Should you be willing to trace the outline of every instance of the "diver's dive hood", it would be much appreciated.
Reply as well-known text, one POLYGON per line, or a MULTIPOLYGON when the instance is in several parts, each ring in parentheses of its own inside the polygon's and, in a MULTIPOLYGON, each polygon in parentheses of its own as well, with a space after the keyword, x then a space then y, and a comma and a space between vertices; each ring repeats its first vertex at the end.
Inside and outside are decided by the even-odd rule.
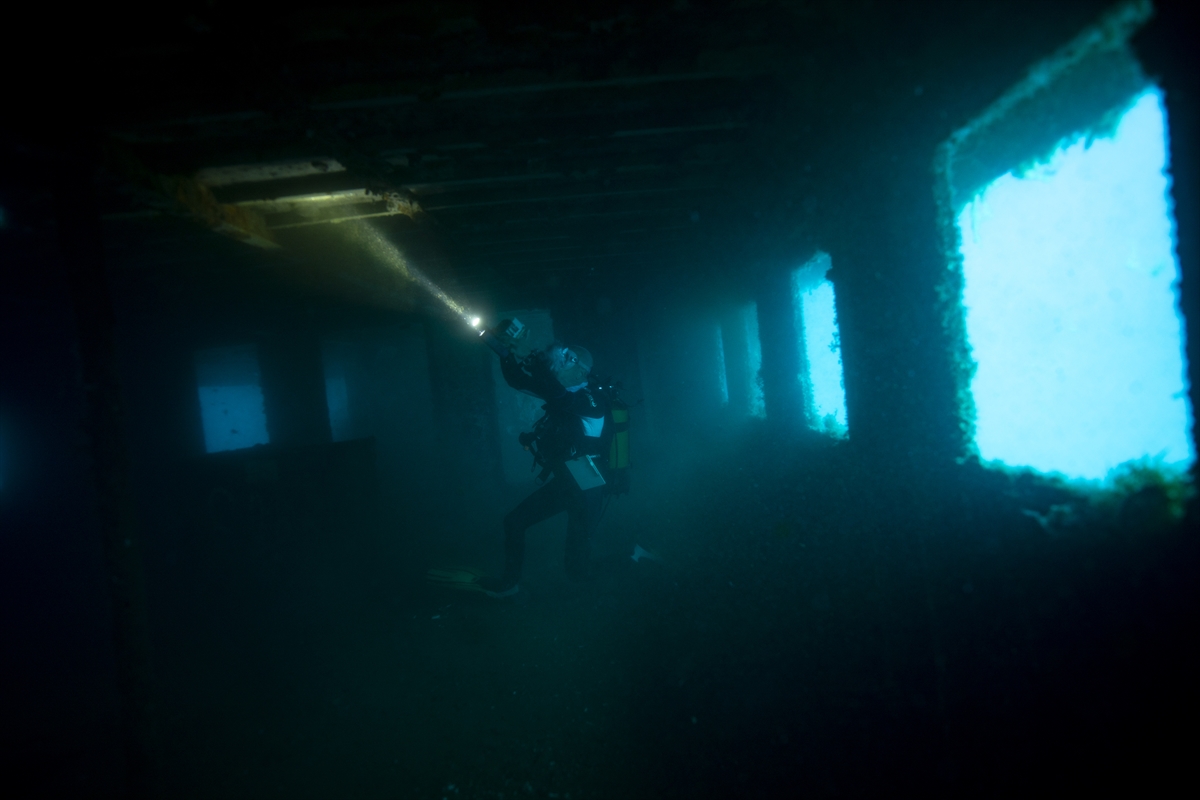
POLYGON ((561 367, 555 371, 555 377, 565 388, 572 389, 586 385, 593 363, 593 358, 589 351, 584 348, 576 346, 563 347, 563 362, 561 367))

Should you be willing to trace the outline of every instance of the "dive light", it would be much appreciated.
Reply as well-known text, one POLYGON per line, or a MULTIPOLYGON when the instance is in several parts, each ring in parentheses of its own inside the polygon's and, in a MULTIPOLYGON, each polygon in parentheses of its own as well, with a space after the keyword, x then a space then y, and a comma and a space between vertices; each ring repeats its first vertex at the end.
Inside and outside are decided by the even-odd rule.
POLYGON ((528 330, 526 326, 515 318, 502 320, 494 328, 481 331, 479 335, 487 346, 503 358, 509 356, 514 345, 528 334, 528 330))

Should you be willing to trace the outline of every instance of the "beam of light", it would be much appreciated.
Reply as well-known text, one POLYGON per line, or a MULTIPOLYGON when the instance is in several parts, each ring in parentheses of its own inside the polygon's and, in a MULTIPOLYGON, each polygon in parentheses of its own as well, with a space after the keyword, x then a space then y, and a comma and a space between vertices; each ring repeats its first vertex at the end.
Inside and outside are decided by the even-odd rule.
POLYGON ((1102 479, 1122 463, 1151 456, 1166 465, 1188 466, 1195 458, 1184 352, 1184 323, 1177 304, 1178 266, 1174 251, 1173 218, 1168 191, 1166 117, 1158 89, 1142 93, 1119 121, 1113 136, 1091 140, 1083 136, 1057 150, 1048 162, 1018 177, 1010 173, 996 180, 963 209, 957 220, 961 235, 967 336, 977 368, 971 383, 976 413, 976 445, 982 459, 1085 479, 1102 479))
POLYGON ((353 239, 378 261, 396 272, 406 280, 416 284, 422 288, 464 322, 473 327, 477 328, 481 321, 477 316, 468 311, 415 266, 411 264, 398 248, 389 241, 375 228, 365 221, 358 221, 347 226, 353 239))

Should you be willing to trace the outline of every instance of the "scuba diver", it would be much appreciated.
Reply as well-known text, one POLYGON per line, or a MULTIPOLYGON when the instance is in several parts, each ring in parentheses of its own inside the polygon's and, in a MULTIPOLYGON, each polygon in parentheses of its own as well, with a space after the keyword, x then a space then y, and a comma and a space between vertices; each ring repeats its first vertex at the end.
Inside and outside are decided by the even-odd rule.
MULTIPOLYGON (((591 560, 591 541, 609 496, 627 491, 628 441, 628 407, 621 402, 612 383, 590 381, 593 359, 586 349, 556 342, 519 360, 512 350, 526 331, 518 320, 505 320, 494 330, 484 330, 480 336, 501 359, 501 371, 509 386, 544 400, 543 413, 531 432, 520 434, 519 441, 533 455, 542 485, 504 517, 504 569, 500 576, 490 577, 474 569, 429 570, 429 581, 452 588, 481 591, 494 598, 510 597, 518 592, 524 558, 526 529, 564 511, 568 516, 565 555, 566 574, 574 580, 587 580, 629 561, 622 557, 610 565, 591 560)), ((659 559, 652 553, 637 545, 631 560, 659 559)))

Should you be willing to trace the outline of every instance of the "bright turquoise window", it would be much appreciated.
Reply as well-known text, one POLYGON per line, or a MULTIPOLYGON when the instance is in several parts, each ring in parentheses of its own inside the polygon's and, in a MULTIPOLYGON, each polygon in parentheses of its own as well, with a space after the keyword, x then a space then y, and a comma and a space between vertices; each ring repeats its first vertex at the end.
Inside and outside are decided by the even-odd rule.
POLYGON ((762 350, 760 337, 757 304, 752 302, 741 307, 739 312, 740 322, 744 329, 749 380, 745 389, 747 393, 746 402, 750 417, 766 418, 765 399, 761 375, 762 363, 762 350))
POLYGON ((802 267, 793 272, 792 280, 794 313, 804 357, 805 373, 800 376, 807 406, 806 413, 811 428, 843 438, 848 432, 843 370, 836 310, 834 285, 825 277, 832 265, 829 254, 820 252, 802 267))
POLYGON ((728 375, 724 339, 722 331, 719 325, 715 326, 716 346, 718 362, 718 376, 721 399, 722 406, 728 406, 730 401, 728 375))
POLYGON ((210 453, 244 448, 269 442, 257 352, 255 346, 240 346, 205 350, 195 354, 199 396, 206 449, 210 453))
POLYGON ((1166 117, 1159 91, 1153 88, 1137 96, 1110 136, 1081 136, 1057 149, 1046 162, 1019 175, 1010 172, 989 184, 959 212, 967 339, 976 367, 970 386, 975 408, 975 443, 982 459, 1085 479, 1100 479, 1119 464, 1146 457, 1160 458, 1164 464, 1190 465, 1195 456, 1184 352, 1184 322, 1178 308, 1178 273, 1169 190, 1166 117))

